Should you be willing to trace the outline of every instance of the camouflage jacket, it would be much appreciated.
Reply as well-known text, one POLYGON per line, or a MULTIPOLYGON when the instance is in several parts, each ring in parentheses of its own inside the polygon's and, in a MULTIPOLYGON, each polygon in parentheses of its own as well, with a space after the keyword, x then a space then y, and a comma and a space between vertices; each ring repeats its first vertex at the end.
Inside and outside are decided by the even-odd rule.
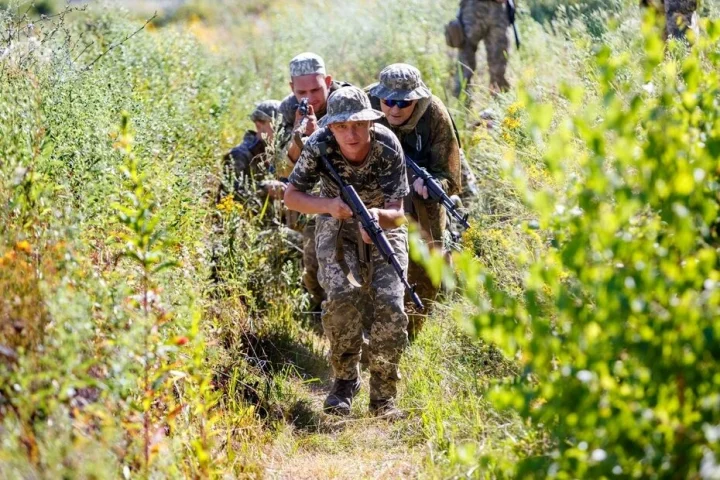
POLYGON ((336 198, 340 193, 340 189, 323 169, 319 146, 322 142, 327 145, 328 158, 343 180, 354 187, 367 208, 383 208, 385 202, 403 199, 409 192, 406 169, 401 147, 395 135, 384 126, 376 124, 372 128, 371 149, 363 164, 353 165, 343 157, 328 127, 323 127, 313 133, 309 138, 289 178, 289 182, 299 190, 305 192, 311 191, 316 183, 320 182, 320 197, 336 198))

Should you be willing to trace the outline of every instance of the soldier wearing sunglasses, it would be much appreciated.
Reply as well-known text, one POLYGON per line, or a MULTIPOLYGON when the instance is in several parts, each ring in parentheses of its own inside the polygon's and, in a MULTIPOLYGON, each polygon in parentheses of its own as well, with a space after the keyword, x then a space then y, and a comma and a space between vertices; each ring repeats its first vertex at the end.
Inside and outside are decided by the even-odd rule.
MULTIPOLYGON (((423 82, 418 68, 405 64, 393 64, 380 71, 379 82, 366 88, 374 108, 380 109, 386 116, 378 121, 390 128, 397 136, 405 153, 438 180, 448 195, 459 194, 461 186, 461 155, 457 132, 447 109, 440 99, 433 95, 423 82)), ((411 193, 404 201, 406 213, 420 224, 423 238, 431 249, 443 249, 446 223, 446 212, 440 204, 427 202, 428 192, 422 179, 414 177, 408 168, 411 193)), ((418 296, 428 305, 436 298, 439 287, 432 284, 423 267, 411 261, 408 271, 408 278, 411 284, 416 284, 418 296)), ((423 316, 410 314, 409 334, 411 338, 421 329, 423 316)), ((414 306, 408 301, 405 308, 411 313, 414 306)))

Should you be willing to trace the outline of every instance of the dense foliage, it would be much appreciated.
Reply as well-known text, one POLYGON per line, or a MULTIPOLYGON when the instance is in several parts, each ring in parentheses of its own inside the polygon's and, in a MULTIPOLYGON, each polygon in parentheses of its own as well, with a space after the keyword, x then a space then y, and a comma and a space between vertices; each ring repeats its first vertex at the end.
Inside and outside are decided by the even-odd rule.
POLYGON ((543 188, 532 188, 524 172, 510 162, 507 175, 516 179, 517 190, 537 216, 526 228, 540 228, 550 247, 540 252, 516 257, 525 265, 522 293, 497 286, 490 271, 463 257, 461 275, 467 294, 481 311, 472 318, 479 336, 495 342, 519 362, 523 375, 491 392, 496 405, 516 411, 547 436, 548 448, 512 464, 485 457, 503 472, 525 477, 592 478, 611 476, 683 478, 718 475, 720 409, 717 370, 720 353, 720 302, 717 222, 720 209, 718 102, 720 87, 718 45, 720 25, 709 22, 704 36, 688 46, 674 41, 666 53, 657 31, 646 25, 642 50, 630 52, 607 46, 598 49, 593 62, 595 93, 576 85, 567 85, 561 90, 570 114, 553 116, 553 107, 525 95, 528 129, 537 144, 544 141, 543 165, 554 181, 543 188))
MULTIPOLYGON (((307 460, 294 471, 302 476, 375 476, 387 466, 374 458, 387 451, 386 437, 412 451, 417 466, 387 476, 480 477, 710 477, 717 474, 719 413, 717 368, 720 302, 717 247, 718 181, 718 25, 709 22, 697 42, 662 45, 659 31, 643 23, 635 1, 577 2, 575 7, 551 0, 520 2, 520 27, 524 47, 511 53, 511 71, 519 92, 491 98, 481 72, 473 101, 465 105, 447 95, 456 65, 442 41, 442 26, 455 12, 456 1, 234 2, 184 2, 182 8, 164 11, 151 23, 109 10, 76 11, 53 2, 53 18, 23 8, 0 14, 0 382, 0 477, 262 477, 278 449, 288 458, 303 452, 348 452, 376 469, 361 471, 307 460), (334 77, 365 86, 388 63, 403 61, 418 65, 431 89, 450 105, 483 194, 471 207, 473 224, 452 269, 423 252, 432 276, 463 288, 459 296, 449 295, 405 357, 400 405, 412 414, 394 427, 378 427, 365 419, 366 391, 361 394, 349 423, 329 423, 317 414, 318 379, 328 377, 323 340, 303 313, 308 302, 300 287, 296 234, 277 228, 273 205, 217 196, 222 154, 242 137, 253 102, 287 94, 286 61, 305 49, 323 54, 334 77), (306 28, 324 18, 338 19, 323 29, 306 28), (359 443, 375 448, 364 453, 348 447, 359 443)), ((716 4, 705 1, 703 13, 718 16, 716 4)))

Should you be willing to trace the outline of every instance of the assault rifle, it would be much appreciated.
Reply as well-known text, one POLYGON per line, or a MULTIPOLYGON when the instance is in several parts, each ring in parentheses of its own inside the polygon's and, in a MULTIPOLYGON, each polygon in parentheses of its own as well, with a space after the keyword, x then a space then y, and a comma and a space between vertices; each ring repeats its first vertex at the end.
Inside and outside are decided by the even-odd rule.
POLYGON ((345 183, 332 165, 327 157, 326 145, 322 142, 319 146, 323 165, 330 175, 332 179, 339 187, 341 191, 341 198, 350 208, 354 216, 360 223, 362 227, 369 236, 383 258, 391 265, 409 293, 411 298, 417 307, 424 311, 423 303, 415 292, 415 287, 410 285, 407 280, 397 258, 397 255, 384 232, 375 218, 371 216, 367 208, 352 185, 348 185, 345 183))
POLYGON ((514 0, 507 0, 507 9, 508 19, 513 29, 516 45, 517 48, 520 48, 521 43, 515 21, 516 13, 516 9, 514 4, 514 0))
POLYGON ((293 141, 301 147, 302 145, 302 136, 305 131, 308 120, 309 106, 309 99, 306 97, 301 99, 297 107, 297 109, 303 117, 299 126, 295 131, 293 135, 293 141))
POLYGON ((421 167, 409 157, 405 154, 405 159, 406 163, 419 178, 423 179, 428 191, 429 200, 440 203, 452 217, 456 219, 465 229, 470 228, 468 221, 468 214, 461 215, 452 199, 446 194, 437 179, 430 174, 427 170, 421 167))

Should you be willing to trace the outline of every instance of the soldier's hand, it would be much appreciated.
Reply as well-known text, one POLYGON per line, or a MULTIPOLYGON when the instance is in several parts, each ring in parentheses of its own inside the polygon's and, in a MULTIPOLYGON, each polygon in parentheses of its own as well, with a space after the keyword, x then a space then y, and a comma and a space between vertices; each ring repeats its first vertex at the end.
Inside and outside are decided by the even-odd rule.
POLYGON ((428 199, 428 190, 423 179, 418 177, 413 183, 413 189, 417 195, 424 199, 428 199))
MULTIPOLYGON (((360 223, 358 223, 358 227, 360 231, 363 242, 367 244, 372 244, 372 240, 360 223)), ((377 208, 372 208, 367 210, 372 218, 379 223, 379 216, 377 208)))
POLYGON ((261 187, 264 195, 268 195, 273 199, 279 200, 283 198, 286 187, 285 183, 275 180, 264 182, 261 187))
POLYGON ((352 211, 348 205, 339 197, 336 197, 328 201, 328 213, 334 218, 338 220, 344 220, 348 219, 352 217, 352 211))
POLYGON ((298 131, 302 135, 308 136, 312 134, 318 127, 318 120, 314 112, 314 109, 312 105, 308 105, 308 112, 307 117, 303 117, 300 113, 299 109, 296 110, 295 117, 294 131, 298 131), (301 129, 301 124, 304 118, 306 119, 305 128, 301 129))

